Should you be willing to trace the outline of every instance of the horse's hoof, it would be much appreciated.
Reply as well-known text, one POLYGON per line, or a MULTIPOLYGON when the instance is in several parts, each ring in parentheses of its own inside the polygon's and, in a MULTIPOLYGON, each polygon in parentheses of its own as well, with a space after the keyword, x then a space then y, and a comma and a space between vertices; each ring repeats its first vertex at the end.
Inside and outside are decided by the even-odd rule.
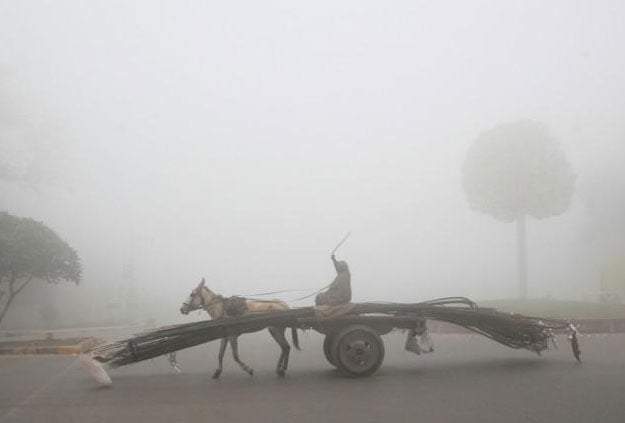
POLYGON ((220 376, 221 372, 220 370, 216 370, 213 375, 212 378, 214 379, 218 379, 220 376))
POLYGON ((277 370, 277 375, 280 377, 284 377, 285 375, 285 371, 284 369, 281 369, 277 370))
POLYGON ((246 370, 249 375, 252 376, 253 376, 254 372, 253 369, 249 368, 251 369, 246 370))

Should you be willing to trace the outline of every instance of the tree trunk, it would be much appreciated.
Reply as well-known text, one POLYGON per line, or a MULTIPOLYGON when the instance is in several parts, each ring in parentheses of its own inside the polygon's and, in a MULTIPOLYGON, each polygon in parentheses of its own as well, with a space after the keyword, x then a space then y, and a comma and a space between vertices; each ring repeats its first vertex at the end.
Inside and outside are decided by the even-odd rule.
POLYGON ((519 298, 523 299, 527 299, 527 256, 526 233, 526 216, 522 216, 517 219, 517 250, 519 285, 519 298))
POLYGON ((0 323, 1 323, 8 309, 14 298, 14 295, 10 294, 7 299, 7 301, 2 309, 1 311, 0 309, 0 323))
POLYGON ((12 302, 17 295, 23 290, 25 286, 29 284, 33 277, 29 277, 29 278, 25 280, 23 284, 16 289, 15 290, 14 284, 18 281, 14 278, 9 281, 9 293, 6 304, 2 308, 0 311, 0 323, 1 323, 7 312, 12 302))

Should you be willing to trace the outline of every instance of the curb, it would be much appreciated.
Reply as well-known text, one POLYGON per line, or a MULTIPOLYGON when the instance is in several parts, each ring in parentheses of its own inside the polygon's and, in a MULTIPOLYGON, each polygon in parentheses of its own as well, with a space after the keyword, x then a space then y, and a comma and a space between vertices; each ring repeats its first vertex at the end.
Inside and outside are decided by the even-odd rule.
MULTIPOLYGON (((600 335, 621 334, 625 334, 625 319, 556 319, 568 321, 578 326, 580 335, 600 335)), ((443 334, 470 334, 474 332, 469 330, 449 323, 434 321, 429 321, 428 328, 430 333, 443 334)), ((565 333, 562 331, 556 331, 556 333, 565 333)))
POLYGON ((37 355, 41 354, 58 355, 73 355, 83 353, 88 351, 104 341, 96 338, 87 338, 79 343, 71 345, 51 346, 24 346, 4 347, 0 347, 0 355, 37 355))
POLYGON ((592 334, 604 334, 625 333, 625 319, 572 319, 573 323, 579 324, 579 329, 581 333, 592 334))
POLYGON ((82 334, 86 337, 95 332, 108 331, 135 329, 146 329, 145 325, 137 323, 138 324, 132 324, 112 326, 102 326, 86 327, 70 328, 39 330, 26 329, 16 330, 0 330, 0 339, 5 338, 32 337, 46 337, 50 339, 54 338, 55 336, 71 334, 82 334))

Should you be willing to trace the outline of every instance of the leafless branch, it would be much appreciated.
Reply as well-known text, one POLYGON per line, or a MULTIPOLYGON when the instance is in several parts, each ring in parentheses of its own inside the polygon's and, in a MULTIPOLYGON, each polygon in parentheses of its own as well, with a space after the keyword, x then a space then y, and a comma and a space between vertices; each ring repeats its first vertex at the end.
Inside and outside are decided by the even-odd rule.
POLYGON ((33 278, 32 276, 31 276, 13 292, 13 296, 14 296, 20 293, 24 288, 33 278))

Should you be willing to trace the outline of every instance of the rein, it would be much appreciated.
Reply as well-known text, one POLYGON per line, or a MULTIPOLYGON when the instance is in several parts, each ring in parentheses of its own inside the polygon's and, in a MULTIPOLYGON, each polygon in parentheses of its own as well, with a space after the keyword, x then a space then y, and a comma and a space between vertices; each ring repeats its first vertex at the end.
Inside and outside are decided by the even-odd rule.
POLYGON ((255 294, 238 295, 246 298, 253 297, 263 296, 279 294, 284 293, 301 292, 305 290, 279 290, 277 291, 273 291, 255 294))
MULTIPOLYGON (((311 290, 279 290, 277 291, 273 291, 264 293, 248 295, 240 295, 241 297, 261 302, 272 302, 272 300, 255 299, 254 297, 273 295, 277 294, 286 293, 304 292, 308 292, 311 290)), ((301 297, 289 301, 298 301, 309 298, 323 291, 328 288, 332 284, 329 284, 316 291, 301 297)))
POLYGON ((318 294, 327 289, 332 284, 330 283, 322 288, 310 294, 295 299, 292 301, 300 301, 309 298, 318 294))

